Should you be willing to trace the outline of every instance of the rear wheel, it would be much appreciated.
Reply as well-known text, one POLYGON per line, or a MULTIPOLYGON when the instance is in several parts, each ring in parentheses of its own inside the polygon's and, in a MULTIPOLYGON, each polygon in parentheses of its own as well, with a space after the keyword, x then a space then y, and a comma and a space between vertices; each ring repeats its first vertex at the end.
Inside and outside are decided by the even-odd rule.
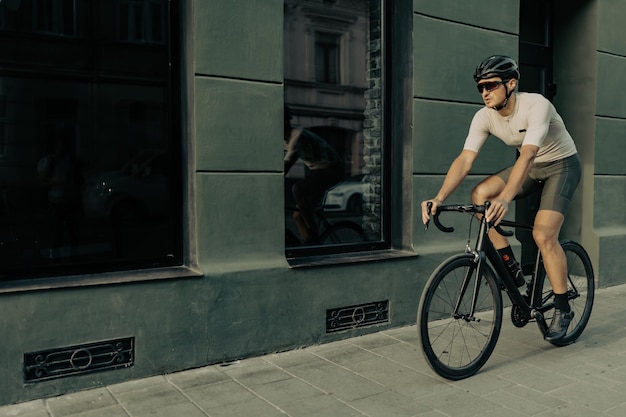
MULTIPOLYGON (((568 295, 570 307, 575 314, 564 338, 550 342, 557 346, 564 346, 572 343, 580 336, 587 324, 591 314, 593 304, 595 288, 595 281, 593 269, 589 256, 581 245, 572 241, 562 241, 561 245, 566 256, 568 280, 568 295)), ((547 310, 544 314, 545 319, 549 324, 554 312, 553 306, 554 300, 554 294, 543 265, 539 271, 538 287, 542 289, 542 304, 547 310)))
POLYGON ((426 285, 421 297, 417 319, 419 337, 425 359, 434 371, 442 377, 453 380, 466 378, 476 373, 487 361, 496 345, 502 322, 503 311, 501 294, 492 270, 485 263, 481 277, 477 274, 477 267, 473 255, 461 254, 452 257, 445 261, 434 271, 426 285), (475 312, 471 316, 471 309, 475 294, 476 298, 475 312), (456 304, 460 307, 455 311, 456 304))

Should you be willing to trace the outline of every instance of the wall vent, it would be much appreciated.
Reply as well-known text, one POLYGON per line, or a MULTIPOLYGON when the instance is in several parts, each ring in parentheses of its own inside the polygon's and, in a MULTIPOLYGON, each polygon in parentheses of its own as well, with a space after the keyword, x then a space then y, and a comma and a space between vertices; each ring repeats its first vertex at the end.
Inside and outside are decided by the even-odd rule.
POLYGON ((24 381, 30 383, 95 372, 129 367, 134 365, 134 337, 126 338, 46 350, 24 354, 24 381))
POLYGON ((326 332, 328 333, 382 323, 388 323, 389 319, 389 301, 385 300, 359 305, 330 309, 326 313, 326 332))

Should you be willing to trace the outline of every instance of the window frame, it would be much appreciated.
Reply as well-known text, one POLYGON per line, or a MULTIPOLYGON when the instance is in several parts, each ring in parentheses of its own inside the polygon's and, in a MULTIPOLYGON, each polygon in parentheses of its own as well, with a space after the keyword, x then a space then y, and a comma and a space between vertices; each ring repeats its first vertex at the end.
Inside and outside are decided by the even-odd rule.
POLYGON ((316 31, 315 36, 315 81, 321 83, 336 85, 341 85, 341 70, 340 66, 341 48, 341 37, 342 35, 325 31, 316 31), (320 70, 320 63, 324 64, 320 70), (332 62, 334 57, 334 65, 332 62))
POLYGON ((408 201, 412 201, 413 195, 412 179, 413 175, 412 138, 412 90, 406 87, 412 85, 412 45, 413 5, 411 0, 381 0, 381 36, 383 47, 383 66, 381 70, 383 82, 383 107, 382 111, 383 127, 382 155, 383 160, 381 184, 382 194, 381 240, 342 246, 321 246, 302 248, 294 247, 286 248, 285 252, 290 268, 296 268, 320 266, 416 256, 412 243, 412 208, 408 201))
POLYGON ((170 33, 163 40, 169 39, 168 56, 170 73, 167 79, 167 91, 171 105, 171 135, 180 135, 175 158, 178 162, 172 168, 180 172, 174 177, 182 182, 178 192, 181 201, 176 235, 177 243, 181 248, 180 263, 170 266, 120 269, 107 271, 97 271, 48 275, 20 275, 4 280, 0 280, 0 294, 38 291, 63 288, 88 287, 150 281, 195 278, 200 278, 204 276, 198 265, 196 243, 192 236, 196 221, 195 215, 191 210, 193 197, 193 185, 195 168, 193 156, 183 164, 183 155, 191 155, 191 127, 193 123, 193 116, 189 110, 193 102, 193 58, 191 54, 193 48, 191 3, 177 0, 167 0, 163 17, 170 20, 170 33))

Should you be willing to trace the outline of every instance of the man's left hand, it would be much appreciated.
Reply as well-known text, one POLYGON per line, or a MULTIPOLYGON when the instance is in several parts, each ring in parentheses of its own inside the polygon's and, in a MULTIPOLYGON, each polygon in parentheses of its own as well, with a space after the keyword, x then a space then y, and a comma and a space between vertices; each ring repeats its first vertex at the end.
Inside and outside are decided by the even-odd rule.
POLYGON ((489 208, 487 212, 487 222, 493 222, 494 225, 498 225, 507 213, 509 209, 509 202, 502 199, 497 198, 492 200, 489 208))

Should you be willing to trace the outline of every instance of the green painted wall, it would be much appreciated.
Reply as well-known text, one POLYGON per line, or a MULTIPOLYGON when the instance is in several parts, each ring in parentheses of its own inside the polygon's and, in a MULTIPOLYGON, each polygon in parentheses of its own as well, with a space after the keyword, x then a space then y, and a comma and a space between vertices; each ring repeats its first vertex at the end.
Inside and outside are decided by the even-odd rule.
MULTIPOLYGON (((430 273, 441 260, 464 247, 468 219, 449 218, 458 231, 448 236, 433 229, 425 233, 417 217, 405 231, 419 256, 338 266, 290 269, 283 255, 282 102, 282 0, 197 0, 187 4, 189 20, 187 74, 190 186, 192 227, 189 236, 201 277, 0 294, 2 349, 0 357, 0 404, 11 403, 239 358, 335 340, 414 322, 420 292, 430 273), (136 337, 136 363, 131 368, 27 385, 22 380, 23 353, 128 336, 136 337), (325 334, 326 309, 390 299, 390 324, 333 334, 325 334)), ((412 111, 412 156, 404 169, 413 174, 412 207, 414 218, 421 200, 434 195, 452 158, 460 151, 472 114, 481 104, 470 77, 478 59, 493 52, 517 55, 518 1, 478 0, 474 2, 414 0, 412 111)), ((562 63, 577 50, 586 51, 583 77, 566 64, 559 67, 559 100, 577 104, 582 84, 592 97, 584 96, 584 107, 564 104, 565 113, 577 134, 577 144, 583 151, 587 176, 573 215, 580 223, 576 232, 595 249, 601 286, 626 281, 617 273, 624 270, 623 257, 615 254, 624 246, 626 231, 623 164, 616 159, 615 149, 623 150, 624 101, 616 93, 625 74, 624 27, 626 8, 621 0, 584 1, 570 3, 571 18, 580 18, 588 32, 582 35, 581 44, 597 37, 589 52, 566 40, 576 32, 563 24, 562 63)), ((457 190, 458 202, 468 200, 469 191, 483 176, 514 160, 514 154, 494 139, 482 153, 471 177, 457 190)))

